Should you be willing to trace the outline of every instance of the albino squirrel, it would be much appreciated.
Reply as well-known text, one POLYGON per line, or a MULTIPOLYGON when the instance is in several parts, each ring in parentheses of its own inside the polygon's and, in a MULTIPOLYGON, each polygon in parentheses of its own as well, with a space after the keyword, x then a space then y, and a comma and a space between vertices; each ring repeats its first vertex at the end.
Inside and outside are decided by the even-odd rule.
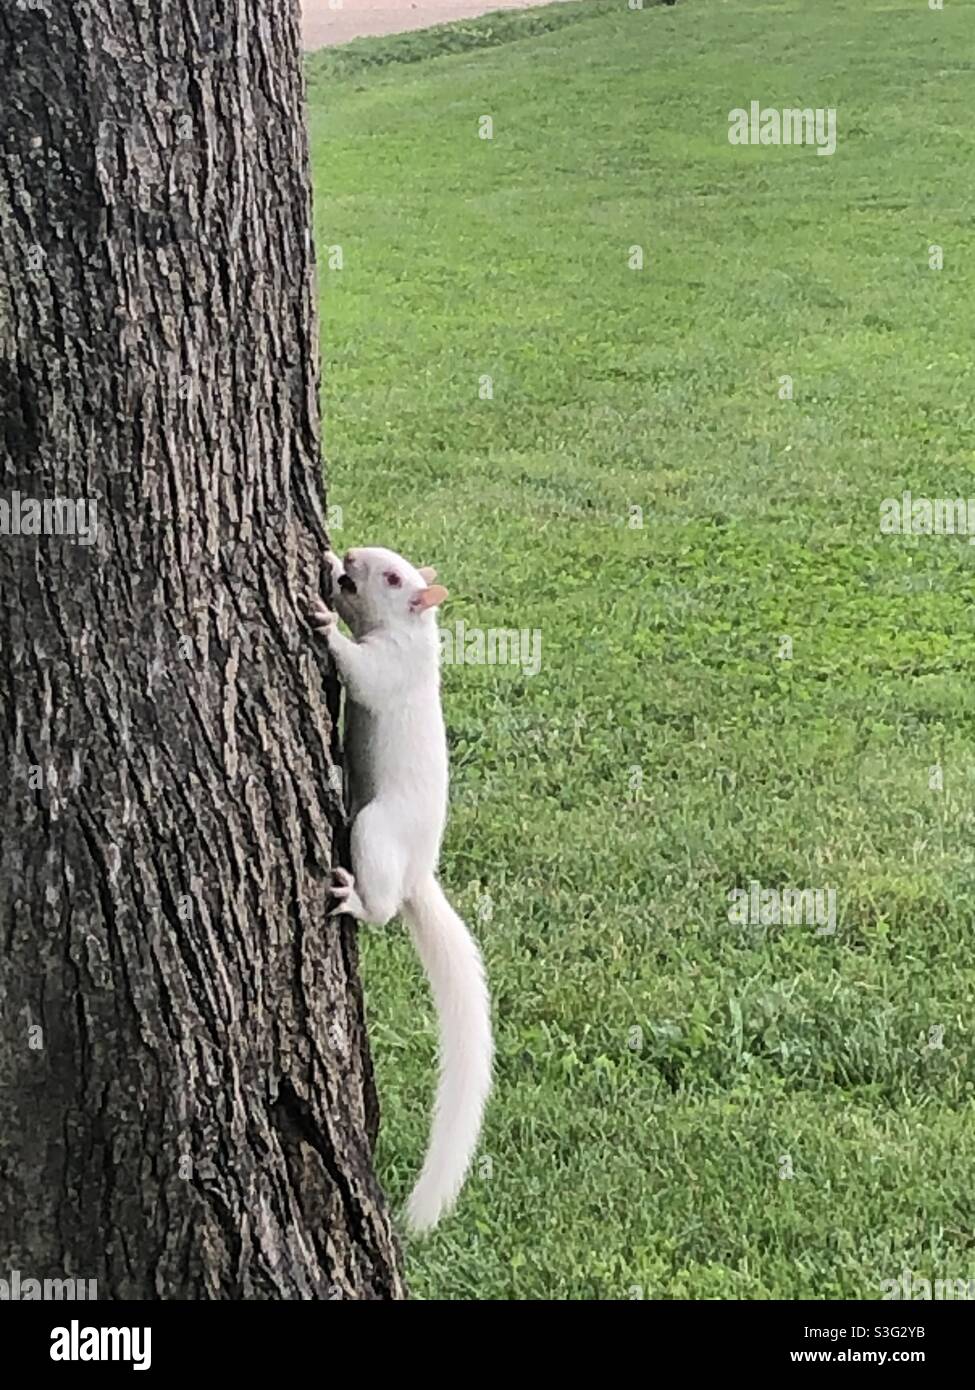
POLYGON ((351 549, 342 561, 329 551, 335 606, 356 640, 340 634, 335 615, 317 595, 308 600, 309 623, 324 635, 346 693, 345 746, 348 772, 352 873, 336 867, 332 891, 339 904, 329 917, 346 913, 359 921, 383 926, 399 911, 405 919, 432 988, 439 1020, 440 1076, 427 1155, 407 1207, 408 1224, 417 1232, 431 1228, 458 1197, 474 1153, 491 1084, 493 1049, 489 998, 479 948, 441 890, 435 874, 447 811, 448 769, 446 739, 440 701, 439 646, 435 609, 448 595, 431 568, 415 569, 407 560, 384 548, 351 549))

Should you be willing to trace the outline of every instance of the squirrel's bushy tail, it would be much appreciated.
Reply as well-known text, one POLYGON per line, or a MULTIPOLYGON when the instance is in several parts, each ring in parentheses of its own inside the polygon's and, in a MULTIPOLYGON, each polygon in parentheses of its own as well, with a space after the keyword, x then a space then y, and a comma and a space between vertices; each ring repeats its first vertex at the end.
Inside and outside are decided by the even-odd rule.
POLYGON ((478 1140, 484 1108, 491 1087, 493 1050, 489 998, 480 952, 467 927, 447 900, 432 874, 412 893, 402 910, 432 989, 439 1021, 440 1073, 429 1143, 423 1166, 408 1203, 407 1216, 412 1230, 419 1232, 431 1228, 456 1199, 463 1184, 478 1140))

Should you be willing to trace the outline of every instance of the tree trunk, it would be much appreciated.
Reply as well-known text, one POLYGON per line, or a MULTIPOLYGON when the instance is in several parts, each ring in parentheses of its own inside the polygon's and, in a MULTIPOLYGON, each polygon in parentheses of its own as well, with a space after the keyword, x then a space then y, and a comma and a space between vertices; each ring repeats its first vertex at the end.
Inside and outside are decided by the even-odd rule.
POLYGON ((332 761, 336 688, 301 619, 299 594, 324 582, 313 261, 296 0, 11 0, 0 9, 0 460, 0 846, 0 1276, 96 1278, 99 1298, 360 1298, 401 1296, 398 1249, 370 1164, 376 1117, 353 935, 347 922, 326 921, 327 879, 343 816, 332 761), (72 516, 78 530, 97 519, 97 538, 31 532, 35 500, 41 527, 57 526, 52 498, 89 501, 72 516))

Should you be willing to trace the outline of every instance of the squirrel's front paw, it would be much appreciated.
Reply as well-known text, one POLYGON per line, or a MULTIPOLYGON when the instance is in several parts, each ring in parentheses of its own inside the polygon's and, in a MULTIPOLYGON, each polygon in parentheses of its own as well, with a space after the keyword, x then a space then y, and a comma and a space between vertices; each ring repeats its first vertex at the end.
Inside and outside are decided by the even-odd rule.
POLYGON ((327 637, 336 626, 338 621, 336 613, 327 606, 319 596, 315 595, 306 598, 307 618, 310 625, 315 631, 327 637))

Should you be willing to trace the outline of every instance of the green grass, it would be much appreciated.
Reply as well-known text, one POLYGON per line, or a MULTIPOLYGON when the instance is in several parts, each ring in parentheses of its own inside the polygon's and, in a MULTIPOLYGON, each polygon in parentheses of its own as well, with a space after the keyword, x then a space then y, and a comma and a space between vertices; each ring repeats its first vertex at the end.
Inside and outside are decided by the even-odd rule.
MULTIPOLYGON (((506 42, 445 54, 442 32, 361 43, 347 69, 340 54, 311 59, 309 99, 320 263, 329 502, 344 511, 336 545, 383 543, 438 568, 451 593, 444 621, 542 630, 542 671, 448 665, 443 674, 454 783, 443 879, 483 941, 497 1009, 498 1078, 478 1165, 455 1216, 407 1254, 413 1294, 440 1298, 872 1298, 906 1267, 927 1278, 975 1278, 973 1051, 975 867, 975 547, 956 537, 881 537, 877 517, 885 496, 975 496, 973 134, 970 0, 931 13, 921 0, 702 0, 630 12, 622 0, 504 20, 506 42), (838 153, 728 144, 728 111, 750 102, 838 108, 838 153), (840 924, 833 938, 805 926, 754 928, 728 924, 728 891, 755 878, 765 886, 836 887, 840 924), (944 246, 944 270, 928 269, 929 244, 944 246), (476 138, 480 116, 493 116, 494 140, 476 138), (631 246, 644 247, 644 270, 627 268, 631 246), (794 378, 794 400, 778 399, 781 376, 794 378), (338 245, 344 268, 329 271, 326 248, 338 245)), ((434 1020, 418 967, 402 931, 365 931, 365 977, 384 1119, 377 1164, 398 1205, 421 1159, 434 1078, 434 1020)))

